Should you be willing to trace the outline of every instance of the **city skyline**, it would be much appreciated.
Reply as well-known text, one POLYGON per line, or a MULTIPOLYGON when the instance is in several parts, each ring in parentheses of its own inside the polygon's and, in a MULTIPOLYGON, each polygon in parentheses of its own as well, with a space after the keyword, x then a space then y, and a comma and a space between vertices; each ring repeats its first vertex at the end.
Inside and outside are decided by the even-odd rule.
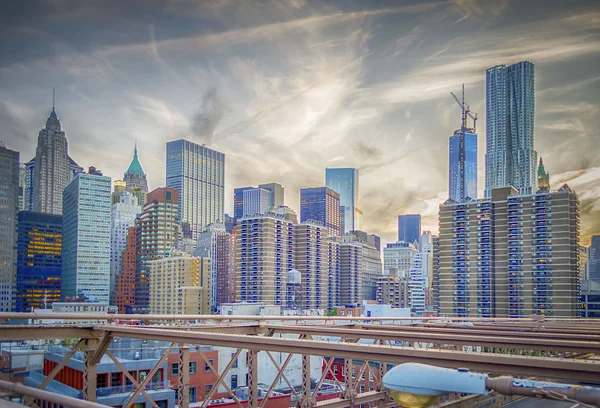
POLYGON ((299 1, 272 5, 269 1, 236 8, 229 3, 209 3, 191 11, 181 4, 170 8, 148 7, 148 25, 127 26, 127 6, 109 11, 125 15, 113 22, 115 35, 100 38, 103 29, 90 27, 81 38, 69 39, 67 34, 95 20, 95 7, 87 5, 70 10, 41 5, 41 15, 68 23, 52 27, 52 36, 43 36, 51 27, 33 17, 23 18, 13 4, 13 22, 3 28, 2 47, 12 50, 0 67, 0 116, 6 124, 6 147, 21 152, 21 163, 34 158, 37 135, 51 109, 51 88, 57 88, 56 110, 69 142, 69 154, 84 168, 94 164, 114 180, 121 179, 136 139, 142 165, 147 172, 150 190, 165 185, 165 142, 183 137, 226 154, 228 162, 225 178, 225 212, 233 214, 233 188, 275 181, 287 189, 286 204, 299 213, 299 188, 323 186, 324 167, 355 167, 360 170, 363 229, 393 241, 396 234, 396 216, 405 213, 422 213, 424 230, 437 231, 437 206, 448 198, 447 136, 460 124, 460 112, 450 97, 464 81, 472 111, 479 113, 478 197, 483 197, 485 136, 485 69, 529 59, 536 65, 536 109, 535 150, 543 157, 553 190, 568 182, 581 198, 582 243, 588 245, 589 236, 600 231, 600 160, 597 155, 600 100, 599 79, 593 68, 599 64, 598 18, 600 11, 591 1, 564 6, 554 3, 530 17, 536 3, 516 7, 508 3, 471 2, 414 4, 378 3, 378 8, 360 9, 341 3, 309 4, 299 1), (194 15, 208 22, 202 34, 193 23, 194 15), (169 16, 183 23, 178 29, 164 22, 169 16), (299 44, 292 54, 286 44, 299 44))

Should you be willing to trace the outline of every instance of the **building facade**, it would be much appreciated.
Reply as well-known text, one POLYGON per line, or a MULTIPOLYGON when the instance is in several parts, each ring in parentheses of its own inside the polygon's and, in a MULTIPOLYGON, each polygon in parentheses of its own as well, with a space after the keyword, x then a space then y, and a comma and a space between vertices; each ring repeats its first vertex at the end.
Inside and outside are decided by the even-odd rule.
POLYGON ((409 285, 410 295, 410 306, 413 316, 423 316, 424 312, 431 306, 431 291, 433 263, 432 255, 433 245, 433 236, 428 230, 421 235, 419 252, 415 256, 412 263, 409 274, 410 281, 409 285))
POLYGON ((543 162, 542 157, 540 157, 538 166, 537 175, 537 188, 540 190, 545 191, 549 191, 550 189, 550 183, 549 179, 550 177, 549 173, 545 170, 543 162))
POLYGON ((477 199, 477 134, 472 133, 471 129, 462 128, 455 131, 449 140, 449 198, 457 202, 461 202, 468 199, 477 199))
POLYGON ((14 290, 16 270, 15 266, 17 254, 15 248, 17 225, 17 215, 19 203, 19 179, 20 153, 9 149, 0 144, 0 217, 2 224, 0 231, 0 311, 5 312, 10 312, 14 310, 15 306, 15 295, 14 290))
POLYGON ((225 155, 209 148, 186 140, 182 139, 168 142, 166 146, 166 186, 177 190, 179 199, 179 208, 178 218, 181 222, 184 235, 190 234, 193 239, 206 226, 212 223, 223 220, 224 208, 225 155))
POLYGON ((117 275, 115 285, 115 304, 120 314, 132 313, 136 304, 135 300, 136 286, 137 256, 137 246, 136 227, 129 227, 126 238, 126 246, 122 258, 122 271, 117 275))
POLYGON ((134 149, 134 153, 132 161, 128 169, 124 174, 123 180, 125 183, 128 190, 138 198, 138 204, 142 206, 145 205, 145 196, 148 192, 148 188, 147 177, 139 161, 137 149, 137 144, 134 149))
POLYGON ((486 183, 485 197, 491 197, 491 190, 498 187, 513 186, 522 194, 531 194, 537 192, 537 154, 534 148, 534 118, 535 114, 534 75, 534 65, 526 60, 509 66, 501 65, 490 68, 486 71, 486 154, 485 161, 486 171, 485 175, 486 183))
POLYGON ((251 188, 253 189, 248 189, 243 192, 243 215, 248 216, 265 213, 270 207, 270 202, 272 202, 273 197, 272 193, 268 190, 261 188, 251 188))
POLYGON ((277 183, 267 183, 265 184, 259 184, 258 187, 266 190, 270 192, 269 203, 269 207, 279 207, 285 205, 284 200, 284 189, 282 185, 277 183))
POLYGON ((569 318, 578 316, 579 289, 580 285, 578 240, 579 236, 579 202, 576 194, 565 185, 556 192, 542 192, 532 195, 521 195, 512 187, 494 189, 490 198, 462 204, 450 202, 440 205, 439 226, 439 286, 440 314, 448 316, 523 317, 532 314, 569 318))
POLYGON ((62 244, 62 216, 26 211, 20 211, 18 215, 17 240, 16 308, 15 312, 30 312, 35 309, 49 309, 53 303, 60 301, 62 268, 61 264, 62 244))
POLYGON ((378 280, 377 285, 377 304, 388 304, 395 308, 411 308, 410 289, 410 278, 401 276, 396 268, 393 268, 388 270, 386 275, 381 276, 378 280))
POLYGON ((213 266, 217 272, 212 274, 216 277, 216 303, 218 310, 222 304, 235 302, 236 294, 236 270, 235 255, 236 257, 235 237, 231 233, 216 236, 216 252, 217 250, 216 265, 213 261, 213 266))
POLYGON ((343 229, 342 234, 355 230, 360 230, 360 224, 362 216, 362 212, 359 208, 359 173, 357 169, 353 168, 327 168, 325 177, 326 179, 326 187, 338 193, 340 197, 340 210, 341 224, 343 224, 343 229))
POLYGON ((418 252, 417 247, 412 243, 402 241, 392 243, 388 243, 384 249, 383 248, 384 262, 383 269, 387 271, 394 269, 396 269, 400 277, 408 276, 414 258, 418 252))
POLYGON ((180 235, 178 222, 179 206, 179 196, 176 189, 165 187, 154 189, 148 196, 148 201, 145 206, 136 225, 136 247, 137 251, 135 293, 135 305, 134 310, 138 313, 148 313, 150 298, 149 288, 150 280, 150 261, 167 257, 169 252, 175 247, 180 235))
POLYGON ((326 187, 318 187, 316 188, 304 188, 300 189, 300 221, 303 222, 311 220, 320 222, 326 227, 329 235, 342 236, 341 226, 340 195, 331 189, 326 187))
POLYGON ((110 282, 110 269, 111 181, 110 177, 79 173, 64 190, 63 199, 63 231, 61 298, 70 297, 76 298, 82 295, 94 302, 109 302, 110 282))
POLYGON ((186 254, 172 251, 168 258, 154 260, 149 262, 150 274, 150 314, 200 314, 207 315, 211 314, 212 294, 212 262, 210 258, 192 257, 186 254))
POLYGON ((417 246, 421 235, 421 214, 406 214, 404 215, 398 215, 398 241, 402 241, 410 243, 416 243, 417 246))
POLYGON ((328 297, 330 293, 329 282, 327 271, 328 262, 327 229, 320 223, 313 221, 307 221, 294 226, 294 269, 299 272, 301 279, 301 291, 302 295, 300 304, 302 309, 322 309, 326 310, 329 306, 328 297))
POLYGON ((588 252, 589 253, 588 260, 588 275, 589 279, 596 282, 600 282, 600 235, 595 235, 591 237, 591 243, 588 252))

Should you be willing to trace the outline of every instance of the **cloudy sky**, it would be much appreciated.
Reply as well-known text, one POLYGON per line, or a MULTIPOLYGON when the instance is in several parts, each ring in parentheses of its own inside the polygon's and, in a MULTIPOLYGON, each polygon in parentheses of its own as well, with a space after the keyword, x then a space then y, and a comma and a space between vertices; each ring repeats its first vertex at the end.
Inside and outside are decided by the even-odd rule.
POLYGON ((219 0, 134 0, 130 1, 30 0, 4 3, 0 6, 0 138, 10 148, 20 151, 25 162, 34 156, 38 133, 51 109, 52 88, 56 88, 58 114, 68 138, 71 156, 83 167, 94 165, 119 180, 129 164, 135 140, 152 189, 165 184, 165 141, 184 137, 226 153, 226 212, 232 212, 233 187, 276 181, 285 186, 287 205, 299 210, 298 188, 323 185, 325 167, 356 167, 360 169, 360 205, 365 215, 362 229, 395 240, 398 213, 422 213, 424 229, 437 230, 437 206, 447 198, 447 139, 460 123, 460 111, 449 94, 465 84, 467 101, 479 116, 479 188, 482 195, 485 130, 484 84, 486 67, 528 59, 536 64, 536 148, 546 164, 554 188, 566 182, 579 193, 582 204, 582 237, 585 244, 591 234, 600 232, 600 3, 594 1, 510 0, 401 1, 219 0))

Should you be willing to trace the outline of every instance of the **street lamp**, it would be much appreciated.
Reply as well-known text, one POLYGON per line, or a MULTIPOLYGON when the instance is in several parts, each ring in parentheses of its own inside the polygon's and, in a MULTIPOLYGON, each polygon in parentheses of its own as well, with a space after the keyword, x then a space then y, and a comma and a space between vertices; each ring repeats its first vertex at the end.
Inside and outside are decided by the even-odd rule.
POLYGON ((455 370, 415 363, 405 363, 394 367, 383 377, 383 384, 389 391, 390 395, 399 406, 406 408, 423 408, 433 405, 441 395, 452 393, 466 393, 487 395, 488 391, 494 391, 506 395, 520 395, 534 397, 561 399, 569 399, 600 407, 600 389, 596 388, 573 385, 526 380, 509 377, 490 378, 484 374, 470 372, 466 369, 455 370))

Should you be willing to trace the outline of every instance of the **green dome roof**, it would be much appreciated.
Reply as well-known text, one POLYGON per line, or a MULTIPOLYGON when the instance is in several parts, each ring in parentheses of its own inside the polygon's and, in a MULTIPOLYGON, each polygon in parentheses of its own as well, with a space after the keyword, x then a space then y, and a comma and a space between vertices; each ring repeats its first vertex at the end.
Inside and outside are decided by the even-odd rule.
POLYGON ((128 169, 125 174, 140 174, 145 176, 145 174, 140 163, 138 159, 137 150, 137 146, 135 146, 133 159, 128 169))

